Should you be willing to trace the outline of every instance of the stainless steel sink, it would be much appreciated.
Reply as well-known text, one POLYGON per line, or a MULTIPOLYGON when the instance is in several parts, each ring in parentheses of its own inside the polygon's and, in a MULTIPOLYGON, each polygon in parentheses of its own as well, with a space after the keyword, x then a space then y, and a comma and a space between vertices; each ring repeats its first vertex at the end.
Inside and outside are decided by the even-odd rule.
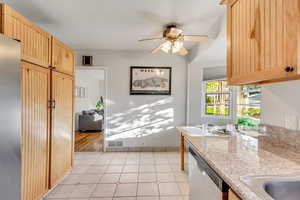
POLYGON ((248 185, 250 189, 254 192, 260 197, 265 200, 300 200, 300 175, 296 176, 255 176, 241 177, 241 181, 248 185))
POLYGON ((272 197, 276 200, 278 199, 279 200, 299 200, 300 198, 300 181, 290 181, 288 182, 284 181, 282 182, 267 182, 264 187, 265 191, 272 197))

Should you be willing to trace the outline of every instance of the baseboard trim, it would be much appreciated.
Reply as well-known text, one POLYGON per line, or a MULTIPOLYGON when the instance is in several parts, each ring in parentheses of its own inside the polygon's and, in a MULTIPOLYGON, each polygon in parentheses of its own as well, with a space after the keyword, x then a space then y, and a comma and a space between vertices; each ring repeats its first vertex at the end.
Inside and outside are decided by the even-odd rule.
POLYGON ((107 147, 106 150, 106 152, 168 152, 179 151, 179 147, 107 147))

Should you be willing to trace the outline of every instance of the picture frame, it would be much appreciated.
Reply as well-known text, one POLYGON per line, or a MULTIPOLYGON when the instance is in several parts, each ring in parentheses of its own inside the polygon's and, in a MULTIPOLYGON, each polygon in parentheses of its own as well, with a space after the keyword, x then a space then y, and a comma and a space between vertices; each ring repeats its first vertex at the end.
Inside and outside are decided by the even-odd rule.
POLYGON ((83 87, 80 87, 76 86, 75 93, 75 97, 78 98, 86 98, 87 96, 87 88, 83 87))
POLYGON ((172 72, 172 68, 170 67, 160 67, 140 66, 131 66, 130 69, 130 95, 171 95, 172 72))

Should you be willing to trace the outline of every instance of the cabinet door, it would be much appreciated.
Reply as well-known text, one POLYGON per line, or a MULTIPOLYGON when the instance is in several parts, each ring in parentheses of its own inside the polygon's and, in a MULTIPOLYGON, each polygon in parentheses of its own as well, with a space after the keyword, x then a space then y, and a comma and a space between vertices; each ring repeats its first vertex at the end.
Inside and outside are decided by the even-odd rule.
POLYGON ((230 84, 236 84, 255 81, 257 78, 256 76, 259 71, 260 64, 259 57, 259 42, 257 37, 260 33, 260 17, 259 0, 238 0, 233 4, 228 6, 228 58, 227 62, 228 67, 227 71, 228 75, 228 80, 230 84), (254 28, 256 32, 253 31, 254 28))
POLYGON ((74 74, 74 54, 73 50, 61 42, 57 40, 53 37, 52 40, 52 67, 54 67, 56 71, 72 75, 74 74))
POLYGON ((3 15, 2 21, 3 25, 2 26, 2 32, 10 37, 21 41, 21 56, 22 60, 42 66, 48 68, 50 65, 51 36, 46 32, 41 29, 37 26, 33 24, 27 19, 6 5, 2 3, 2 17, 3 15))
POLYGON ((241 200, 230 188, 228 195, 228 200, 241 200))
POLYGON ((241 84, 279 80, 292 79, 298 76, 299 48, 299 10, 297 10, 300 4, 298 0, 292 0, 288 1, 282 0, 277 0, 273 1, 269 0, 236 0, 228 6, 228 75, 229 83, 234 84, 241 84), (289 70, 289 65, 292 70, 289 70))
POLYGON ((48 107, 48 101, 50 98, 50 70, 27 63, 23 62, 22 65, 22 136, 22 143, 21 149, 22 155, 22 200, 37 200, 48 191, 49 171, 49 149, 50 111, 48 107))
POLYGON ((51 145, 51 158, 50 181, 51 187, 57 183, 70 169, 72 164, 73 150, 73 86, 73 78, 68 75, 56 72, 52 72, 52 98, 55 102, 55 108, 52 109, 52 122, 51 145))
POLYGON ((259 71, 263 80, 271 80, 292 78, 298 74, 298 56, 299 54, 298 45, 299 29, 298 31, 299 23, 299 0, 288 0, 290 1, 282 0, 260 0, 259 4, 260 10, 260 18, 261 34, 256 36, 259 44, 260 44, 260 66, 259 71), (290 71, 286 68, 290 66, 294 69, 290 71))

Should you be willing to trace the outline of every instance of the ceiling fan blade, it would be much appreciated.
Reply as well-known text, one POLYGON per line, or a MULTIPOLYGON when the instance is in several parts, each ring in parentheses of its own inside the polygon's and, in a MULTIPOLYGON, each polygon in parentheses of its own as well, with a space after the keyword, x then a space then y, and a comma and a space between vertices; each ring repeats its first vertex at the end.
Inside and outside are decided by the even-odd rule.
POLYGON ((181 38, 181 40, 188 41, 192 41, 197 42, 206 41, 210 38, 206 35, 183 35, 181 38))
POLYGON ((169 41, 165 42, 160 45, 152 50, 151 53, 155 53, 162 49, 166 42, 167 43, 169 41))
POLYGON ((180 54, 178 55, 184 56, 188 54, 188 50, 184 47, 182 46, 178 53, 180 54))
POLYGON ((164 40, 164 38, 147 38, 149 39, 144 39, 138 40, 139 42, 150 41, 160 40, 164 40))

